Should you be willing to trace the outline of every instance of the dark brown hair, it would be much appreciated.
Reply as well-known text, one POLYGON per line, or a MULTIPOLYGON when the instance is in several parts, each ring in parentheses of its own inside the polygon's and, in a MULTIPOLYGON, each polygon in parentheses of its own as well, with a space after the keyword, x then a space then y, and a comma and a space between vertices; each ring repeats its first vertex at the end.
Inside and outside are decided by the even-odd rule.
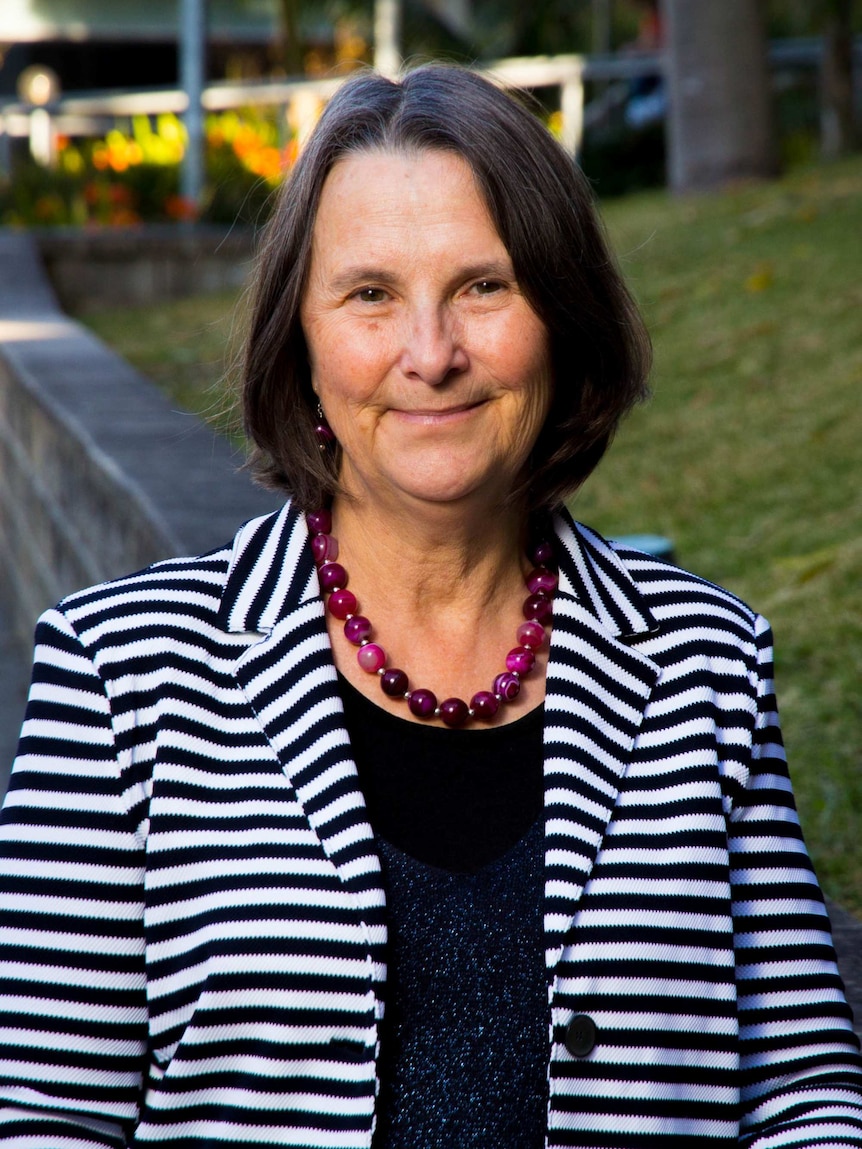
POLYGON ((299 310, 309 269, 313 230, 324 180, 337 161, 361 151, 441 149, 461 156, 472 170, 525 295, 549 331, 554 382, 551 409, 533 452, 527 492, 530 509, 551 508, 573 493, 600 461, 623 415, 646 395, 651 356, 649 337, 610 252, 587 181, 575 163, 531 112, 486 79, 461 68, 429 64, 408 73, 398 82, 367 72, 348 80, 328 104, 279 197, 263 239, 256 270, 253 305, 245 356, 242 402, 246 430, 252 444, 249 465, 260 483, 289 492, 304 511, 322 504, 337 490, 337 453, 321 453, 314 433, 316 407, 299 310))

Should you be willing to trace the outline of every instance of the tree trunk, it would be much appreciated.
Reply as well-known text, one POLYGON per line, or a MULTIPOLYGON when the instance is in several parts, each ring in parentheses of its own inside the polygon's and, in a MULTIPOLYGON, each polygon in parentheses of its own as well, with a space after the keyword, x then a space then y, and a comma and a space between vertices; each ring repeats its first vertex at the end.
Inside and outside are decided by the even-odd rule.
POLYGON ((852 0, 831 0, 826 6, 821 81, 820 119, 821 123, 821 148, 824 158, 833 159, 850 152, 855 143, 853 96, 853 38, 851 12, 852 0))
POLYGON ((279 0, 279 11, 280 15, 283 65, 288 76, 299 76, 303 74, 303 57, 299 29, 299 0, 279 0))
POLYGON ((764 29, 759 0, 663 0, 669 102, 668 147, 669 184, 676 192, 717 187, 739 179, 772 177, 778 171, 774 139, 771 88, 764 29))

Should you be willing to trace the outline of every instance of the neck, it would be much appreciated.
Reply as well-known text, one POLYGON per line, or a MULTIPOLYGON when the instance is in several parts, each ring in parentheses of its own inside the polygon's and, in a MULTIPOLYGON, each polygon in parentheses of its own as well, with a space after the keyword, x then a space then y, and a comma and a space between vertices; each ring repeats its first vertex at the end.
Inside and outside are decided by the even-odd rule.
POLYGON ((526 523, 523 511, 501 506, 476 515, 451 506, 411 517, 385 513, 375 504, 341 498, 332 506, 332 534, 339 544, 338 564, 332 570, 338 582, 324 578, 328 598, 327 621, 336 665, 360 691, 391 709, 406 708, 417 718, 458 725, 470 718, 507 722, 541 701, 544 690, 546 598, 536 592, 550 588, 529 582, 530 599, 525 598, 525 576, 531 565, 526 552, 526 523), (519 673, 529 675, 527 690, 520 690, 519 673), (513 639, 530 649, 514 649, 513 639), (520 633, 524 626, 533 627, 530 634, 520 633))
POLYGON ((526 557, 527 515, 523 506, 476 507, 448 504, 433 504, 405 511, 360 499, 337 499, 333 506, 333 531, 342 549, 342 556, 358 586, 385 588, 403 610, 427 610, 429 606, 459 605, 463 609, 471 600, 480 611, 500 597, 520 589, 529 564, 526 557))

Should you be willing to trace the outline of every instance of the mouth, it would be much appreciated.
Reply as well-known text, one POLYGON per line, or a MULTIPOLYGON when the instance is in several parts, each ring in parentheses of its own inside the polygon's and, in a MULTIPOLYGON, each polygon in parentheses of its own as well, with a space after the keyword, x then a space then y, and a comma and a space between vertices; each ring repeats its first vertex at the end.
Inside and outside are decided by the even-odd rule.
POLYGON ((450 406, 442 408, 426 408, 394 409, 390 412, 402 421, 424 425, 436 425, 456 422, 465 418, 484 405, 484 399, 450 406))

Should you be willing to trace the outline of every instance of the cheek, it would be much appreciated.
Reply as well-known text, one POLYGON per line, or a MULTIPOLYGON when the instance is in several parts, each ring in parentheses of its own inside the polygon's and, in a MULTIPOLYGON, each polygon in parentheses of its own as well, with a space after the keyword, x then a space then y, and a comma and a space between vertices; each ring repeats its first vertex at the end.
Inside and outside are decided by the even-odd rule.
POLYGON ((325 339, 317 338, 308 346, 313 386, 323 402, 326 396, 332 403, 351 406, 361 405, 372 400, 385 373, 385 366, 388 361, 380 339, 374 332, 364 331, 358 335, 355 331, 340 328, 328 330, 325 339))
POLYGON ((550 341, 544 328, 533 323, 524 325, 517 339, 510 344, 512 361, 518 365, 514 373, 521 381, 521 386, 526 395, 531 412, 545 412, 549 406, 552 386, 552 376, 550 346, 550 341))

